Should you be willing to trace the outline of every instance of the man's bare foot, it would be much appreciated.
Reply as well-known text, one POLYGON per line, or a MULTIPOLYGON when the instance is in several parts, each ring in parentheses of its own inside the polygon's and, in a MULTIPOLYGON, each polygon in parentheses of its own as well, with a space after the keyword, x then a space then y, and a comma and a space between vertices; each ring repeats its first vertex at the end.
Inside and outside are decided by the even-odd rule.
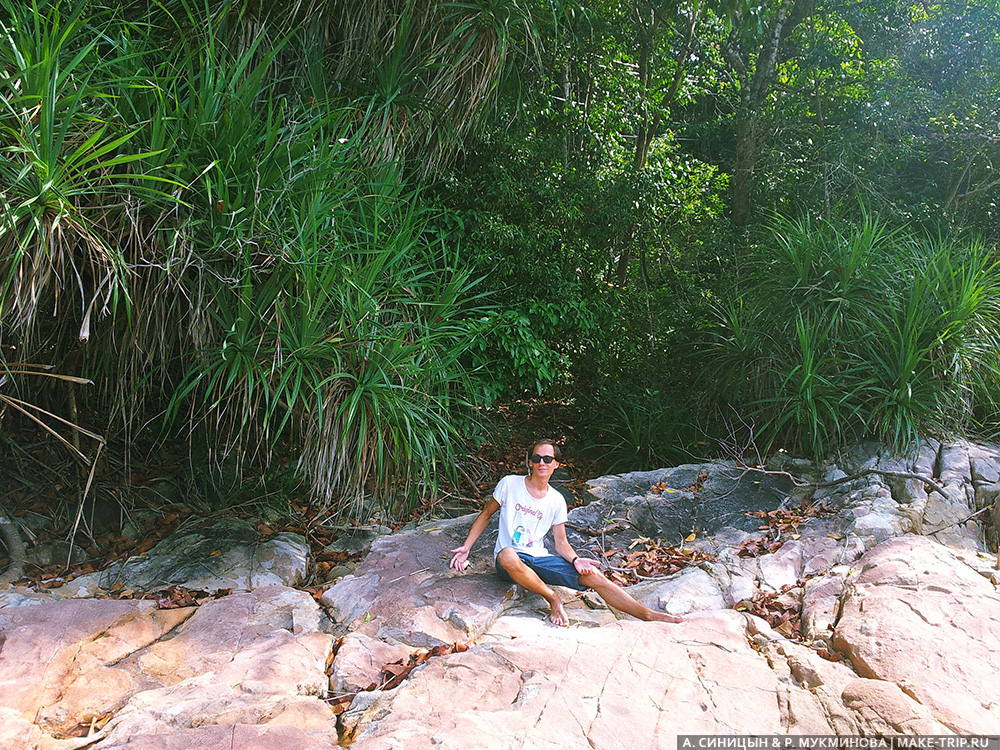
POLYGON ((684 621, 684 618, 677 616, 661 612, 653 611, 651 619, 652 621, 656 621, 672 623, 679 623, 684 621))
POLYGON ((550 613, 547 619, 552 624, 556 626, 563 627, 568 626, 569 620, 562 603, 557 594, 555 599, 550 602, 550 613))

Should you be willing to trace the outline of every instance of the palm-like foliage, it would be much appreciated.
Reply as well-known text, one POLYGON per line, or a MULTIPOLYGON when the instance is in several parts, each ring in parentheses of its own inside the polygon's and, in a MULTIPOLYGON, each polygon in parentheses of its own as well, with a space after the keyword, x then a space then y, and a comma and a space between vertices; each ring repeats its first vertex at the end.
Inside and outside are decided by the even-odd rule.
POLYGON ((30 6, 5 2, 3 8, 9 19, 0 29, 0 179, 3 184, 3 215, 0 233, 0 308, 7 323, 23 335, 29 334, 41 307, 76 305, 81 338, 87 338, 93 313, 125 299, 126 260, 107 227, 123 221, 120 194, 152 192, 147 183, 164 178, 128 166, 141 163, 150 154, 125 150, 138 131, 115 122, 113 109, 101 100, 109 95, 110 82, 101 76, 117 61, 98 55, 95 30, 83 27, 81 6, 64 15, 58 4, 41 7, 36 0, 30 6))
POLYGON ((848 439, 868 435, 905 447, 922 432, 960 427, 989 405, 997 384, 995 323, 1000 302, 1000 273, 983 244, 951 238, 918 239, 868 218, 846 230, 828 223, 778 219, 755 259, 756 268, 739 301, 720 305, 710 361, 720 372, 718 395, 762 425, 768 441, 782 440, 817 454, 848 439))
MULTIPOLYGON (((2 0, 10 20, 0 40, 0 175, 5 212, 0 230, 0 306, 4 336, 26 354, 40 341, 97 384, 101 402, 120 429, 133 430, 164 409, 166 430, 203 434, 217 466, 227 460, 241 472, 264 468, 277 455, 294 457, 316 496, 350 510, 363 494, 378 490, 387 502, 410 497, 452 472, 456 416, 473 391, 462 357, 489 313, 455 250, 434 227, 438 219, 408 182, 402 158, 428 147, 428 164, 442 155, 427 134, 467 130, 508 62, 506 51, 482 46, 476 39, 496 28, 458 23, 474 7, 406 4, 380 39, 394 52, 383 67, 373 64, 374 49, 343 38, 336 13, 327 18, 327 34, 293 32, 290 18, 318 10, 304 5, 276 18, 259 17, 248 5, 188 2, 98 8, 85 0, 19 6, 2 0), (443 55, 471 55, 450 85, 443 55), (450 33, 426 26, 444 13, 458 25, 450 33), (349 90, 338 91, 337 71, 354 70, 349 90), (441 119, 463 114, 469 121, 441 132, 441 119), (480 81, 461 104, 456 91, 476 77, 480 81)), ((383 24, 365 5, 352 23, 383 24)))
POLYGON ((377 0, 373 2, 335 1, 307 5, 308 10, 317 12, 327 30, 327 39, 336 51, 335 77, 355 88, 358 111, 382 160, 418 152, 427 171, 432 171, 453 156, 456 147, 475 126, 480 113, 494 104, 499 84, 539 43, 538 27, 548 19, 540 14, 541 5, 523 0, 377 0))

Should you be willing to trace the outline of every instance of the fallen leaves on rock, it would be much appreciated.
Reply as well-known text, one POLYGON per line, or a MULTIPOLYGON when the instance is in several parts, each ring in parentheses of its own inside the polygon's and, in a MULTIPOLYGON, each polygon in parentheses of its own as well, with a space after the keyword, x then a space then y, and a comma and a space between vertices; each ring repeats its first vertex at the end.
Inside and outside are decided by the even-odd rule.
MULTIPOLYGON (((462 643, 440 644, 429 649, 421 649, 411 654, 405 659, 401 659, 383 666, 380 675, 379 681, 368 686, 364 692, 368 692, 380 690, 391 690, 400 685, 416 667, 422 665, 431 658, 464 652, 468 650, 468 645, 462 643)), ((347 693, 331 697, 328 701, 334 714, 338 715, 347 710, 358 693, 347 693)), ((328 661, 327 673, 331 673, 335 653, 340 644, 339 640, 328 661)))
POLYGON ((708 477, 708 471, 703 471, 697 475, 696 482, 687 488, 687 491, 692 492, 696 492, 700 491, 703 487, 704 483, 708 477))
POLYGON ((793 532, 797 527, 810 518, 817 517, 826 511, 825 505, 803 501, 798 508, 781 508, 765 511, 747 512, 747 516, 763 519, 764 523, 757 528, 761 530, 777 531, 783 534, 793 532))
POLYGON ((745 611, 758 616, 765 620, 776 631, 789 638, 796 640, 802 640, 801 631, 801 601, 800 592, 790 593, 799 587, 799 583, 786 585, 777 591, 757 591, 751 599, 738 602, 733 607, 738 611, 745 611))
POLYGON ((323 594, 328 590, 328 586, 324 586, 300 587, 300 589, 310 594, 313 599, 318 602, 321 602, 323 594))
POLYGON ((390 690, 402 683, 414 668, 424 663, 430 658, 468 651, 468 645, 460 643, 437 645, 428 650, 421 650, 412 654, 405 660, 401 660, 384 666, 381 675, 381 684, 377 686, 372 685, 369 689, 377 689, 390 690))
MULTIPOLYGON (((807 577, 792 584, 787 584, 777 591, 757 591, 751 599, 738 602, 734 605, 734 609, 756 615, 765 620, 775 631, 792 640, 804 643, 801 627, 802 587, 807 577)), ((844 657, 841 653, 808 644, 820 657, 830 661, 842 661, 844 657)))
POLYGON ((768 536, 761 536, 745 540, 736 547, 737 555, 741 557, 756 557, 775 552, 784 544, 784 540, 778 539, 773 539, 768 536))
POLYGON ((825 506, 804 500, 797 508, 780 508, 767 511, 746 512, 747 516, 761 519, 765 522, 758 526, 758 530, 767 531, 765 535, 745 540, 736 549, 739 557, 755 557, 775 552, 781 548, 789 535, 794 533, 798 526, 811 518, 818 517, 827 511, 825 506))
POLYGON ((207 601, 224 597, 232 592, 231 588, 217 590, 212 592, 190 589, 180 586, 174 586, 154 592, 138 592, 125 587, 121 584, 117 584, 107 593, 98 594, 93 598, 122 600, 123 599, 155 601, 158 609, 169 609, 199 606, 207 601))
POLYGON ((645 579, 666 577, 686 567, 705 561, 711 561, 715 559, 714 555, 690 548, 679 548, 663 544, 653 539, 640 538, 636 540, 628 550, 606 550, 604 555, 611 567, 606 574, 608 578, 623 586, 631 585, 645 579), (638 544, 643 546, 639 549, 633 549, 638 544))
POLYGON ((684 491, 694 493, 700 491, 703 487, 704 482, 708 477, 708 472, 705 471, 698 474, 695 482, 683 490, 670 487, 666 482, 661 481, 652 485, 649 490, 652 494, 673 493, 684 491))

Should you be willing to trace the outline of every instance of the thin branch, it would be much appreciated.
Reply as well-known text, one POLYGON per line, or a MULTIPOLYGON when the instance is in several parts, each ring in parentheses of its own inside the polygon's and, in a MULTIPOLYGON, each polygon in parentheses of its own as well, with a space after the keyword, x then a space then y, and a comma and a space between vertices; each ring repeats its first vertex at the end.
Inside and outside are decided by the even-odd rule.
POLYGON ((983 508, 960 520, 948 524, 932 531, 926 532, 926 535, 933 535, 952 527, 961 525, 991 509, 992 505, 983 508))
POLYGON ((105 441, 102 439, 98 446, 93 460, 91 464, 86 484, 80 500, 73 526, 69 539, 69 548, 67 556, 66 569, 71 567, 73 550, 75 539, 81 520, 85 502, 90 490, 101 453, 105 445, 105 441))
POLYGON ((933 478, 914 473, 889 471, 873 469, 867 469, 852 475, 826 482, 804 482, 794 475, 787 471, 769 470, 751 466, 739 464, 735 467, 745 472, 750 471, 771 476, 783 476, 789 478, 796 487, 809 487, 818 488, 829 487, 847 483, 871 474, 892 478, 912 479, 921 481, 933 491, 945 498, 949 499, 947 495, 940 487, 933 478))
POLYGON ((602 536, 610 532, 625 530, 633 525, 628 522, 613 523, 601 529, 595 530, 589 529, 566 521, 565 526, 582 534, 592 537, 602 536))

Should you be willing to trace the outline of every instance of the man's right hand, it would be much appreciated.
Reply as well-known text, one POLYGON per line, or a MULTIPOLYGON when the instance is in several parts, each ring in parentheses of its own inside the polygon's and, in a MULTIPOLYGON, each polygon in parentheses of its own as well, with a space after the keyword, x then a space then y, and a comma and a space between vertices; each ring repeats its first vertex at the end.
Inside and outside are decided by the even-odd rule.
POLYGON ((453 555, 449 567, 459 572, 463 572, 468 565, 468 558, 470 551, 470 546, 464 545, 450 551, 453 555))

